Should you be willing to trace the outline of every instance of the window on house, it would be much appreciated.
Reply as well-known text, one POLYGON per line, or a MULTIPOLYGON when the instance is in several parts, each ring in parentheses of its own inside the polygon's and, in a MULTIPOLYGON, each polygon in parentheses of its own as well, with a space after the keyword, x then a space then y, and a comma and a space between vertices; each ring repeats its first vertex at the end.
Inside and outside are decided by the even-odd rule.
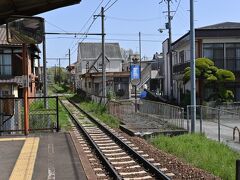
POLYGON ((98 69, 101 70, 102 70, 102 63, 98 63, 98 69))
POLYGON ((204 44, 203 45, 203 56, 210 59, 214 61, 216 67, 217 66, 219 68, 224 68, 224 44, 220 43, 206 43, 204 44))
POLYGON ((88 83, 89 88, 91 88, 91 82, 88 83))
POLYGON ((185 58, 185 54, 184 50, 182 51, 180 51, 179 54, 179 61, 180 65, 182 63, 184 63, 185 58))
POLYGON ((0 54, 0 75, 12 75, 12 61, 11 54, 0 54))
POLYGON ((227 44, 226 45, 226 68, 230 70, 236 71, 240 71, 240 44, 235 43, 229 44, 231 43, 227 44))

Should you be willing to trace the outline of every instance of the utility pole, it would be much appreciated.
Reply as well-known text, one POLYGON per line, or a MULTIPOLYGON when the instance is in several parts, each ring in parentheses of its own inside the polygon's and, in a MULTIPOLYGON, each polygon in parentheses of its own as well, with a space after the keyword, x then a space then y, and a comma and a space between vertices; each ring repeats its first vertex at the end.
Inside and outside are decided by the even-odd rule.
POLYGON ((190 0, 190 46, 191 50, 190 51, 191 69, 191 132, 194 133, 195 131, 196 113, 196 82, 195 65, 195 37, 194 20, 194 0, 190 0))
POLYGON ((60 66, 61 68, 60 63, 61 59, 59 57, 58 61, 59 59, 59 69, 58 67, 59 71, 59 87, 61 82, 61 77, 60 66))
MULTIPOLYGON (((46 63, 47 65, 46 56, 46 38, 45 34, 43 34, 43 43, 42 41, 43 45, 42 47, 43 49, 43 87, 44 103, 44 107, 47 108, 48 108, 48 102, 46 98, 44 98, 48 96, 47 89, 47 74, 46 69, 47 71, 46 63)), ((44 31, 45 33, 45 21, 44 23, 44 31)))
MULTIPOLYGON (((105 100, 106 97, 106 73, 105 58, 105 36, 104 21, 105 16, 104 13, 104 7, 101 8, 101 13, 102 29, 102 96, 104 99, 105 100)), ((104 100, 104 103, 106 102, 104 100)))
POLYGON ((168 20, 167 27, 166 27, 168 30, 169 37, 168 42, 168 50, 169 58, 170 74, 170 100, 174 99, 173 98, 173 86, 172 71, 172 45, 171 47, 172 39, 172 33, 171 22, 172 18, 171 14, 170 5, 171 0, 167 0, 168 8, 168 20))
POLYGON ((55 68, 54 79, 54 83, 56 83, 57 71, 56 65, 55 63, 55 68))
POLYGON ((23 73, 25 77, 25 81, 26 81, 24 85, 23 91, 24 99, 24 131, 25 135, 28 135, 29 133, 29 110, 28 93, 28 88, 29 84, 27 78, 28 80, 28 65, 27 50, 27 46, 28 45, 24 44, 22 46, 22 53, 23 61, 22 59, 23 64, 22 62, 23 73))
POLYGON ((71 57, 70 48, 68 52, 69 63, 69 67, 70 69, 71 61, 71 57))
MULTIPOLYGON (((140 65, 140 81, 141 81, 141 56, 142 52, 140 51, 142 51, 141 44, 141 32, 139 32, 139 51, 140 65)), ((140 83, 141 83, 141 82, 140 82, 140 83)))

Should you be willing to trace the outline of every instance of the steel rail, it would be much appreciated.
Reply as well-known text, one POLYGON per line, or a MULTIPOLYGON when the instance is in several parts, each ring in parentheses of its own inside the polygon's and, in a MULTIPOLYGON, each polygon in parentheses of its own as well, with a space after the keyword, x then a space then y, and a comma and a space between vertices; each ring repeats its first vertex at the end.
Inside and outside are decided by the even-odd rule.
MULTIPOLYGON (((106 168, 106 169, 111 177, 114 179, 121 180, 123 179, 115 169, 109 162, 105 156, 94 141, 90 136, 86 130, 84 128, 77 120, 73 115, 67 108, 62 101, 61 99, 60 102, 62 105, 66 110, 76 126, 77 126, 77 128, 81 130, 81 131, 92 147, 95 151, 97 155, 100 159, 100 160, 106 168)), ((74 103, 73 105, 75 106, 74 103)), ((72 105, 72 102, 71 103, 72 105)))
POLYGON ((105 127, 90 114, 85 111, 77 105, 72 101, 68 99, 69 102, 82 112, 91 120, 98 125, 98 127, 108 135, 119 145, 124 149, 139 163, 152 174, 154 175, 156 179, 165 180, 169 180, 171 179, 162 172, 162 171, 157 168, 151 163, 143 157, 137 152, 135 150, 125 143, 115 135, 109 130, 105 127))

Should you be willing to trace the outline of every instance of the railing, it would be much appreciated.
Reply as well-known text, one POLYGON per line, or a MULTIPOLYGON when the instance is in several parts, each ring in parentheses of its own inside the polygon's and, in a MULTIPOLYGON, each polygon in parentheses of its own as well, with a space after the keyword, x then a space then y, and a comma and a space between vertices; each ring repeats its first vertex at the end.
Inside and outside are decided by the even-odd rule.
MULTIPOLYGON (((196 113, 195 132, 205 133, 203 134, 205 134, 209 137, 215 140, 222 141, 229 141, 233 139, 233 133, 235 127, 235 129, 239 127, 240 127, 240 121, 239 123, 240 115, 240 114, 235 112, 225 110, 218 108, 214 108, 206 106, 197 105, 196 108, 196 113)), ((187 106, 187 121, 186 123, 189 128, 187 129, 190 130, 191 124, 191 112, 193 108, 193 106, 187 106)))
MULTIPOLYGON (((28 97, 29 107, 29 132, 42 131, 51 130, 51 131, 55 130, 59 131, 59 126, 58 105, 58 97, 28 97)), ((9 98, 0 98, 0 135, 13 134, 22 134, 24 131, 24 115, 23 98, 9 98)))
POLYGON ((170 124, 179 128, 185 129, 186 128, 184 125, 184 109, 180 107, 171 105, 169 104, 159 102, 144 100, 141 101, 143 102, 139 104, 139 112, 147 114, 150 114, 155 115, 161 119, 168 122, 170 124))
POLYGON ((163 121, 172 126, 178 128, 184 129, 184 109, 179 107, 163 103, 145 100, 140 100, 142 101, 138 103, 139 112, 135 113, 135 103, 131 101, 110 101, 108 104, 108 109, 109 113, 117 117, 122 120, 133 121, 142 117, 146 119, 157 121, 163 121))
POLYGON ((107 103, 108 99, 105 97, 94 95, 90 95, 91 100, 96 103, 105 104, 107 103))
POLYGON ((190 62, 185 62, 183 63, 174 65, 173 68, 173 73, 180 73, 184 72, 185 68, 190 67, 190 62))

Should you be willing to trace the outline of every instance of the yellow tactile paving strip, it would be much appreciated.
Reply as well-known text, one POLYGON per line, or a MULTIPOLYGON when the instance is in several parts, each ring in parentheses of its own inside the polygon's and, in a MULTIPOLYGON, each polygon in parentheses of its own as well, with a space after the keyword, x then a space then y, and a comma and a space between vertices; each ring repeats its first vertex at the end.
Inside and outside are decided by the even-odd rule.
POLYGON ((39 143, 39 139, 38 137, 35 137, 31 138, 26 138, 26 139, 21 151, 16 163, 9 179, 12 180, 31 180, 32 178, 33 171, 36 157, 39 143))
POLYGON ((10 141, 14 141, 25 140, 27 138, 0 138, 0 142, 10 141))

